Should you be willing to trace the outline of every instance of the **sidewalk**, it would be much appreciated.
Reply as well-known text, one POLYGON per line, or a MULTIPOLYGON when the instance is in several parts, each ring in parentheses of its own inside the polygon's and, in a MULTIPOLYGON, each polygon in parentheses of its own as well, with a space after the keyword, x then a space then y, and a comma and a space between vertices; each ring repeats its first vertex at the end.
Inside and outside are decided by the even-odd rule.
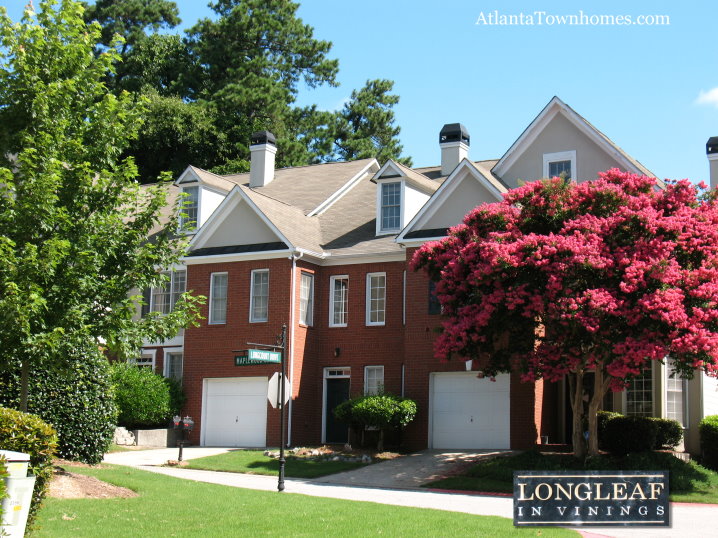
MULTIPOLYGON (((471 458, 485 454, 478 452, 455 452, 424 451, 356 470, 312 480, 285 478, 285 491, 281 494, 297 494, 394 505, 462 512, 477 515, 485 515, 513 518, 513 498, 455 492, 436 492, 411 485, 444 466, 465 464, 471 458), (393 486, 385 486, 390 481, 393 486)), ((602 527, 598 528, 572 527, 586 538, 610 537, 677 538, 699 538, 718 535, 718 506, 711 505, 671 503, 671 527, 602 527)), ((104 462, 137 467, 148 471, 184 479, 249 489, 277 491, 277 476, 254 475, 186 469, 174 467, 158 467, 170 459, 177 459, 177 448, 124 452, 105 455, 104 462)), ((184 451, 184 460, 227 452, 234 449, 199 447, 186 447, 184 451)))

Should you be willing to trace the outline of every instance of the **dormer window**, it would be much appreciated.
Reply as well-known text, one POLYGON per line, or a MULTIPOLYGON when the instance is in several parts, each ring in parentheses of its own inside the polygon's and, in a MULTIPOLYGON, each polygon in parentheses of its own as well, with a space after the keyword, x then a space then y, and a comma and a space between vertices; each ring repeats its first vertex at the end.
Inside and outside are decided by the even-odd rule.
POLYGON ((380 228, 382 232, 396 231, 401 228, 401 182, 393 182, 391 183, 385 183, 381 184, 381 216, 380 214, 381 223, 380 228))
POLYGON ((183 187, 182 191, 185 195, 182 208, 180 215, 180 229, 186 231, 196 230, 199 216, 199 186, 183 187))
POLYGON ((576 178, 576 151, 563 151, 565 152, 548 153, 543 155, 543 177, 546 178, 560 177, 567 181, 576 178))

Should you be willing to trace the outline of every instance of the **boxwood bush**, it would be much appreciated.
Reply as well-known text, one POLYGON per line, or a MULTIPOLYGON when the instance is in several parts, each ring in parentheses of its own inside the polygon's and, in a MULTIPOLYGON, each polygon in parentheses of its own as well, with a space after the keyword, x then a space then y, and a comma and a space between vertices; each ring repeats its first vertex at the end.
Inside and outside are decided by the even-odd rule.
POLYGON ((699 424, 700 441, 702 452, 702 461, 703 465, 712 469, 718 471, 718 415, 711 415, 705 417, 699 424))
MULTIPOLYGON (((74 356, 64 367, 53 368, 48 366, 36 368, 30 372, 29 387, 28 411, 37 415, 54 427, 58 435, 58 456, 65 459, 95 464, 101 461, 111 442, 116 422, 117 412, 112 393, 107 360, 91 341, 82 348, 74 348, 67 351, 74 356)), ((0 375, 0 404, 13 408, 19 408, 19 365, 11 371, 0 375)))
POLYGON ((416 401, 388 394, 361 396, 344 402, 335 408, 334 414, 337 419, 353 428, 376 428, 380 431, 377 447, 378 451, 383 449, 385 431, 401 429, 410 423, 415 417, 417 410, 416 401))
POLYGON ((646 419, 645 417, 622 416, 609 419, 606 423, 604 433, 603 446, 610 452, 617 455, 624 455, 629 453, 653 450, 656 444, 656 440, 658 436, 658 426, 655 421, 646 419))
POLYGON ((154 373, 148 368, 139 368, 129 363, 113 363, 110 370, 115 393, 115 400, 119 410, 118 425, 131 429, 159 427, 167 427, 172 416, 180 411, 184 396, 178 384, 154 373))
POLYGON ((0 406, 0 447, 7 450, 29 454, 30 458, 30 470, 36 476, 36 480, 28 520, 28 527, 32 524, 46 494, 53 471, 53 462, 57 447, 57 435, 54 429, 48 424, 35 415, 6 408, 0 406))
POLYGON ((683 438, 683 428, 678 421, 670 419, 658 418, 650 418, 657 426, 657 435, 654 449, 671 449, 680 444, 683 438))

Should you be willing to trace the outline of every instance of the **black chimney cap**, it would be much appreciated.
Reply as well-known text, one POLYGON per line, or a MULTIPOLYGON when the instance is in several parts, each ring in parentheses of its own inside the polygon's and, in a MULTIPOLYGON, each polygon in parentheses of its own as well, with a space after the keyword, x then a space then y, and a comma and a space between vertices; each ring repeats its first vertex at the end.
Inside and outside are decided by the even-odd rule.
POLYGON ((718 136, 714 136, 709 138, 706 144, 706 153, 709 154, 714 154, 718 153, 718 136))
POLYGON ((266 130, 262 130, 251 134, 250 145, 271 144, 276 146, 276 138, 273 133, 266 130))
POLYGON ((468 131, 464 125, 459 123, 454 123, 450 124, 445 124, 440 131, 440 143, 461 141, 467 145, 470 145, 470 139, 468 131))

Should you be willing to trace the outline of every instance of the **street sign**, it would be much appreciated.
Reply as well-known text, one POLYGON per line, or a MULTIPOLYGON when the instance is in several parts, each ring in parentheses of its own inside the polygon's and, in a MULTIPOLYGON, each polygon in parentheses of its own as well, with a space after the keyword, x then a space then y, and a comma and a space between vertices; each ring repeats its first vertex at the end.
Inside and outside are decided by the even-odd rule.
MULTIPOLYGON (((281 375, 279 372, 275 372, 268 382, 268 388, 267 397, 273 408, 277 408, 277 405, 280 398, 281 375)), ((291 381, 287 376, 285 379, 285 386, 283 404, 287 403, 291 394, 291 381)))
POLYGON ((235 361, 235 366, 257 365, 268 364, 263 361, 254 360, 250 359, 248 355, 238 355, 234 357, 235 361))
POLYGON ((248 349, 248 358, 250 361, 254 361, 262 363, 277 363, 277 364, 281 362, 281 353, 279 352, 263 350, 253 349, 248 349))

